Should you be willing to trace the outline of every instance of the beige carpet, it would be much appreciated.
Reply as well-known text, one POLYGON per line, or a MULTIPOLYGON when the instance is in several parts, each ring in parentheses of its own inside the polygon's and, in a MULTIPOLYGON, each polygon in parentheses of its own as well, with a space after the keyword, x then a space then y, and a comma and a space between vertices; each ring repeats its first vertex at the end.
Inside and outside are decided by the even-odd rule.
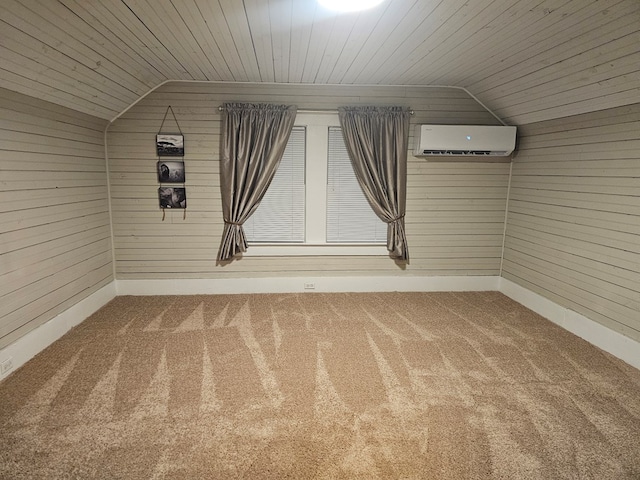
POLYGON ((640 372, 557 327, 499 293, 425 293, 234 295, 173 297, 119 297, 0 384, 0 479, 101 478, 108 479, 583 479, 640 479, 640 372))

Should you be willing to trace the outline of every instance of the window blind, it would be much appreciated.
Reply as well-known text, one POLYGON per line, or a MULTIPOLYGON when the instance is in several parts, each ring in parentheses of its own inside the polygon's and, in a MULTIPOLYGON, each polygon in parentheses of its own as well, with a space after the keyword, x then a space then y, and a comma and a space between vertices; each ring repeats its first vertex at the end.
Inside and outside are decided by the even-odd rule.
POLYGON ((327 243, 385 243, 387 235, 387 226, 373 211, 359 185, 349 158, 340 127, 329 127, 328 142, 328 174, 327 197, 327 243))
POLYGON ((281 242, 292 243, 300 243, 305 241, 305 167, 306 133, 304 127, 294 127, 292 131, 282 159, 274 177, 266 193, 257 210, 243 225, 248 242, 277 243, 281 242))

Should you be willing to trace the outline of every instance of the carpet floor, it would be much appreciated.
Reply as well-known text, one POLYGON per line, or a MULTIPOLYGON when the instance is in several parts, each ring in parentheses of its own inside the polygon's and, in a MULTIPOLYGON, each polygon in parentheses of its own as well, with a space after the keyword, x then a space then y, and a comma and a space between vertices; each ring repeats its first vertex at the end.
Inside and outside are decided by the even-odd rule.
POLYGON ((118 297, 0 383, 0 479, 94 478, 112 479, 640 479, 640 372, 567 332, 496 291, 462 293, 363 293, 118 297))

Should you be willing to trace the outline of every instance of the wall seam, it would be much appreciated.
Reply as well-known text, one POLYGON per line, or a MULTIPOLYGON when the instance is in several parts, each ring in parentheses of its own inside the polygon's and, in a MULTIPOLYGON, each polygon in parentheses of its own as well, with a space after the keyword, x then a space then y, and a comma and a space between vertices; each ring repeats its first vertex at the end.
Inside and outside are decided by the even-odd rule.
POLYGON ((115 244, 114 227, 112 207, 111 182, 109 165, 108 144, 108 130, 112 123, 108 123, 105 128, 104 133, 104 151, 105 167, 107 187, 107 196, 108 204, 109 222, 111 242, 112 264, 112 268, 113 280, 116 281, 116 265, 115 244))
POLYGON ((499 277, 503 278, 503 269, 505 246, 506 238, 507 224, 509 209, 510 192, 511 188, 513 165, 513 157, 510 162, 509 175, 505 207, 503 234, 501 250, 501 257, 500 262, 499 277))

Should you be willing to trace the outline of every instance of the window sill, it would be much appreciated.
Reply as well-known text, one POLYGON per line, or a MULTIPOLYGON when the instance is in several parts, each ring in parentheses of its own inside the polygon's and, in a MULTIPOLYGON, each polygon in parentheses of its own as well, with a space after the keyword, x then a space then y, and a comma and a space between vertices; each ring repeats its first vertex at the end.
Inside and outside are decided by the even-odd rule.
POLYGON ((377 244, 250 244, 248 250, 242 255, 245 257, 270 256, 388 256, 388 252, 385 245, 377 244))

